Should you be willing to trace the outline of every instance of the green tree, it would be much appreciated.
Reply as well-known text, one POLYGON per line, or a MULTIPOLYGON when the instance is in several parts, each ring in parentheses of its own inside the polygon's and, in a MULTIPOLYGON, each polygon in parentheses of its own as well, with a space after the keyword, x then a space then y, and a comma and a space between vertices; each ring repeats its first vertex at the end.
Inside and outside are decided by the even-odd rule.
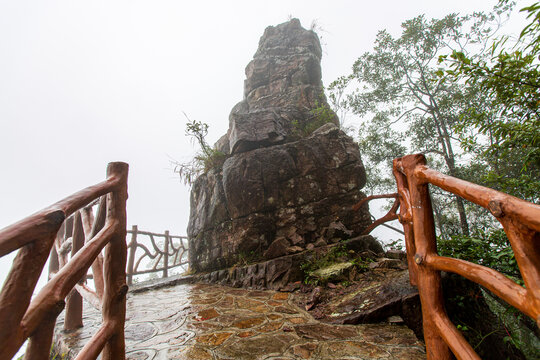
MULTIPOLYGON (((463 148, 476 154, 477 159, 481 159, 488 167, 483 179, 487 185, 533 202, 540 202, 540 71, 540 3, 537 2, 520 10, 527 13, 530 21, 524 28, 516 42, 512 44, 511 37, 492 38, 490 47, 485 51, 472 54, 455 50, 448 56, 441 56, 440 61, 449 66, 445 73, 439 73, 440 76, 476 88, 484 94, 486 106, 480 107, 473 103, 468 112, 464 113, 455 127, 463 148)), ((502 0, 500 6, 508 4, 508 0, 502 0)))
MULTIPOLYGON (((354 63, 352 73, 337 80, 330 87, 330 98, 333 103, 342 98, 338 105, 363 118, 359 134, 359 143, 362 155, 368 160, 373 190, 393 186, 393 180, 389 172, 391 160, 407 153, 422 152, 430 157, 430 164, 438 164, 441 170, 457 177, 463 172, 460 163, 462 152, 455 129, 463 112, 470 108, 473 103, 482 103, 483 94, 472 86, 462 86, 437 75, 444 70, 438 62, 439 55, 455 51, 464 52, 471 42, 481 47, 483 39, 494 31, 492 25, 497 25, 502 15, 508 10, 508 6, 501 6, 489 15, 481 13, 465 16, 451 14, 442 19, 428 20, 422 15, 403 23, 401 37, 395 38, 385 30, 378 32, 373 51, 365 53, 354 63), (387 164, 386 169, 380 168, 379 164, 387 164), (342 95, 347 90, 347 96, 342 95)), ((448 211, 448 197, 441 196, 434 201, 438 226, 441 233, 445 233, 445 217, 453 217, 452 211, 448 211)), ((460 233, 469 235, 469 225, 463 199, 456 196, 452 200, 457 210, 460 233)))

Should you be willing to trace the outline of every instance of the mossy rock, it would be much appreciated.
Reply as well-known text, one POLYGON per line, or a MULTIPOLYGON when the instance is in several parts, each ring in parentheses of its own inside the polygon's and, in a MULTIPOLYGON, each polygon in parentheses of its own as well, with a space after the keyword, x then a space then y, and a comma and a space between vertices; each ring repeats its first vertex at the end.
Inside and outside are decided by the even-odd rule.
POLYGON ((339 262, 341 263, 336 263, 312 272, 310 276, 324 283, 333 281, 335 282, 344 281, 348 281, 351 271, 356 271, 354 262, 339 262))

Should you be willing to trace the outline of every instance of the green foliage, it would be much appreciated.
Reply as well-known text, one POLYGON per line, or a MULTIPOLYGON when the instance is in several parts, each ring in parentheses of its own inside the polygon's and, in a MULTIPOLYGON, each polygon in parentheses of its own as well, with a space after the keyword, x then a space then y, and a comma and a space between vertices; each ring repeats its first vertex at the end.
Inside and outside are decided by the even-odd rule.
POLYGON ((238 258, 237 262, 234 266, 244 266, 255 263, 261 259, 261 256, 259 252, 253 250, 249 251, 241 250, 238 254, 238 258))
POLYGON ((466 236, 459 234, 453 235, 448 239, 439 238, 437 243, 438 245, 438 253, 442 256, 452 257, 468 261, 494 269, 504 274, 521 283, 521 276, 512 249, 504 231, 500 229, 486 231, 478 230, 472 236, 466 236))
POLYGON ((358 257, 352 260, 353 264, 355 264, 356 268, 362 271, 366 271, 369 270, 369 264, 373 262, 374 260, 375 259, 358 257))
POLYGON ((50 360, 63 360, 67 358, 67 354, 54 354, 54 356, 51 352, 51 356, 50 360))
POLYGON ((336 117, 334 112, 326 103, 321 101, 322 102, 316 102, 316 107, 311 110, 311 116, 307 120, 301 121, 296 119, 291 122, 293 131, 293 136, 298 138, 302 138, 306 137, 310 135, 316 130, 322 126, 328 123, 333 123, 336 117))
MULTIPOLYGON (((475 154, 476 158, 488 165, 483 180, 486 185, 533 202, 540 202, 540 62, 540 3, 536 2, 532 5, 521 9, 532 20, 523 29, 517 42, 511 45, 511 37, 487 38, 492 43, 485 51, 472 54, 454 50, 450 55, 441 56, 439 62, 447 65, 447 69, 438 73, 440 78, 455 82, 461 82, 468 86, 478 89, 484 96, 483 105, 475 104, 462 114, 455 128, 464 149, 475 154)), ((510 2, 502 0, 499 6, 509 6, 510 2)))
POLYGON ((498 300, 484 289, 480 290, 489 308, 497 317, 500 322, 500 327, 504 328, 504 334, 503 341, 508 346, 512 346, 518 349, 524 355, 526 359, 536 359, 540 358, 540 340, 538 336, 536 323, 515 308, 498 300))
POLYGON ((196 160, 201 162, 203 164, 203 168, 204 174, 211 169, 221 167, 225 161, 227 159, 228 155, 216 149, 211 148, 208 155, 200 155, 196 156, 196 160))
POLYGON ((346 249, 344 245, 339 245, 330 249, 327 253, 323 254, 314 254, 313 257, 309 259, 305 262, 300 265, 300 269, 304 272, 304 283, 314 285, 318 285, 319 279, 312 276, 313 272, 339 262, 345 261, 349 257, 346 249))
POLYGON ((394 240, 384 244, 384 248, 387 250, 404 250, 404 244, 403 240, 399 239, 398 240, 394 240))
POLYGON ((369 263, 373 261, 372 259, 356 257, 355 251, 348 251, 345 245, 338 245, 333 247, 326 253, 314 253, 312 257, 300 265, 301 270, 304 272, 304 283, 314 285, 318 285, 321 279, 320 279, 312 274, 316 271, 338 263, 350 261, 353 263, 357 270, 364 271, 369 270, 369 263))
POLYGON ((325 267, 333 264, 340 261, 343 261, 348 258, 348 253, 344 245, 337 245, 329 250, 327 253, 321 254, 315 254, 312 258, 305 262, 301 264, 300 268, 305 272, 312 272, 325 267))
POLYGON ((206 173, 210 170, 216 168, 220 168, 228 157, 228 155, 212 147, 206 142, 206 138, 208 131, 208 124, 195 120, 191 120, 185 116, 189 120, 186 124, 186 135, 196 141, 200 148, 199 152, 195 156, 192 160, 185 163, 174 162, 174 171, 178 174, 185 184, 192 185, 199 176, 206 173))
MULTIPOLYGON (((530 22, 523 31, 517 47, 507 51, 508 37, 496 37, 497 31, 514 6, 511 1, 502 1, 489 13, 476 13, 464 16, 452 14, 440 19, 429 20, 422 16, 403 22, 401 36, 394 37, 386 31, 379 31, 372 51, 365 53, 354 63, 352 73, 331 83, 329 99, 339 109, 345 108, 362 118, 358 141, 368 174, 367 191, 373 193, 389 192, 396 188, 391 171, 391 160, 406 154, 421 152, 426 154, 430 167, 453 176, 496 189, 533 202, 540 202, 540 125, 538 107, 540 103, 539 49, 540 45, 540 2, 523 9, 529 13, 530 22)), ((432 187, 432 198, 438 234, 447 239, 456 234, 470 235, 480 229, 492 228, 496 223, 489 214, 473 204, 432 187)))
POLYGON ((488 291, 456 274, 447 274, 444 280, 444 287, 445 307, 451 320, 482 359, 538 359, 538 355, 531 357, 521 355, 526 353, 524 343, 535 343, 524 339, 523 333, 528 332, 534 338, 534 332, 537 328, 535 322, 520 313, 505 303, 499 300, 488 291), (503 339, 509 336, 516 340, 516 347, 510 342, 505 343, 503 339))
MULTIPOLYGON (((368 166, 368 191, 373 193, 389 191, 395 187, 391 170, 392 160, 405 154, 421 152, 429 156, 430 166, 456 177, 467 164, 467 156, 460 148, 455 129, 462 113, 468 110, 473 104, 481 102, 482 94, 472 86, 465 87, 436 76, 443 70, 437 60, 440 55, 454 50, 461 51, 466 43, 481 43, 485 35, 491 32, 491 23, 497 19, 496 14, 475 13, 467 16, 451 14, 441 19, 427 19, 424 15, 403 22, 401 36, 396 38, 384 30, 377 34, 373 50, 360 56, 354 64, 351 74, 341 77, 330 85, 330 100, 341 109, 346 108, 363 119, 359 129, 359 144, 361 153, 368 166)), ((463 200, 454 196, 449 202, 445 199, 437 201, 443 205, 437 210, 442 214, 457 213, 458 228, 461 233, 469 234, 468 221, 463 200)), ((439 225, 439 232, 444 233, 445 229, 439 225)))
MULTIPOLYGON (((368 170, 368 191, 375 193, 395 191, 395 183, 390 170, 392 160, 408 153, 422 152, 426 155, 430 167, 453 176, 500 190, 536 203, 540 201, 540 1, 524 8, 529 20, 515 44, 510 37, 499 37, 497 32, 505 18, 509 16, 514 5, 511 1, 501 0, 491 13, 476 13, 464 16, 452 14, 440 19, 429 20, 422 16, 403 22, 401 35, 396 38, 385 30, 378 33, 373 50, 360 56, 353 66, 352 73, 331 83, 329 99, 336 108, 349 110, 361 118, 359 146, 368 170)), ((503 230, 496 227, 494 218, 485 210, 434 187, 430 187, 435 220, 439 236, 438 250, 441 255, 463 259, 492 268, 523 284, 512 249, 503 230)), ((493 334, 483 329, 476 329, 465 320, 456 323, 476 348, 493 334)), ((469 309, 468 316, 481 308, 477 293, 454 298, 450 302, 469 309)), ((508 341, 519 347, 523 345, 509 332, 508 341)), ((498 330, 507 331, 502 323, 498 330)))

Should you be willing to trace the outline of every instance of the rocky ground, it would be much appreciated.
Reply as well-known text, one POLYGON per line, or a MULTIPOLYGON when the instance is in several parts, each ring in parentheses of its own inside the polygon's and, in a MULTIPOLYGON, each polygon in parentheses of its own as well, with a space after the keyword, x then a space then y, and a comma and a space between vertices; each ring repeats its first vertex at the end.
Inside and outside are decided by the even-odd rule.
MULTIPOLYGON (((425 359, 424 346, 406 326, 398 324, 337 325, 324 323, 316 319, 300 305, 303 296, 297 297, 294 293, 238 289, 217 285, 195 284, 182 284, 165 288, 130 294, 128 298, 126 326, 126 350, 128 359, 280 359, 425 359)), ((76 353, 97 329, 100 323, 100 314, 95 310, 86 305, 85 312, 85 327, 68 335, 60 331, 62 324, 61 317, 57 325, 56 348, 59 353, 66 354, 68 359, 73 358, 76 353)))
POLYGON ((294 290, 298 293, 294 298, 297 305, 309 312, 314 318, 326 323, 343 324, 382 323, 405 324, 414 331, 418 337, 422 339, 422 324, 418 293, 417 289, 410 285, 403 254, 396 252, 386 254, 395 258, 380 257, 375 260, 371 259, 359 264, 345 257, 342 261, 314 271, 312 277, 307 279, 307 284, 299 282, 292 285, 290 290, 294 290))

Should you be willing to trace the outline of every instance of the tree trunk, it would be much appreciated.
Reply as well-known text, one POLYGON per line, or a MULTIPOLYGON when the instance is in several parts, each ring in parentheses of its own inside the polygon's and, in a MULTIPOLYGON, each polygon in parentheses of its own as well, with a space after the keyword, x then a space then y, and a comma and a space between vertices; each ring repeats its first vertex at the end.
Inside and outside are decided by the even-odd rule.
POLYGON ((468 222, 466 216, 464 204, 464 202, 462 198, 456 195, 456 201, 460 222, 462 233, 464 235, 469 236, 469 229, 468 222))
MULTIPOLYGON (((465 210, 464 201, 459 195, 455 195, 456 204, 460 221, 461 231, 463 235, 469 236, 469 228, 466 214, 465 210)), ((447 159, 447 165, 449 168, 450 175, 456 177, 456 172, 454 160, 453 156, 447 159)))
MULTIPOLYGON (((450 175, 455 177, 456 175, 455 159, 451 141, 446 120, 439 112, 437 103, 434 97, 430 96, 431 102, 434 106, 433 118, 437 127, 438 132, 441 145, 445 154, 444 158, 449 170, 450 175)), ((469 228, 464 205, 463 199, 456 195, 456 202, 462 234, 468 236, 469 234, 469 228)))
POLYGON ((440 210, 440 206, 438 202, 432 197, 431 197, 433 208, 435 214, 435 218, 437 226, 439 230, 439 236, 444 237, 446 235, 444 230, 443 227, 442 215, 440 210))

